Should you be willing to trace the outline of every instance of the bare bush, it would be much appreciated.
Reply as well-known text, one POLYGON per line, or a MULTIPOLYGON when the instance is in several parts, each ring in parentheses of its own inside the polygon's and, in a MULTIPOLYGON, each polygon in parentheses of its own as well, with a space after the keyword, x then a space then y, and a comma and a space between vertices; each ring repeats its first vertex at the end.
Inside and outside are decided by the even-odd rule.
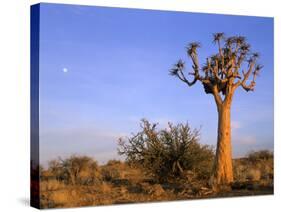
POLYGON ((264 181, 264 183, 269 184, 270 184, 273 179, 273 153, 267 150, 263 150, 259 151, 252 151, 246 155, 248 156, 244 158, 236 159, 234 162, 234 174, 235 180, 239 182, 254 181, 264 181))
POLYGON ((258 151, 253 151, 249 153, 247 157, 248 157, 248 159, 252 162, 256 162, 264 160, 268 160, 273 159, 273 152, 272 152, 268 150, 262 150, 258 151))
POLYGON ((85 156, 74 156, 74 155, 70 157, 65 159, 53 160, 49 163, 49 169, 55 178, 58 180, 64 181, 66 183, 75 185, 76 184, 92 184, 97 183, 100 179, 100 174, 98 165, 96 161, 89 157, 85 156))
POLYGON ((101 171, 102 179, 106 181, 111 181, 116 179, 120 179, 124 178, 124 172, 125 164, 123 162, 116 160, 109 160, 106 165, 104 165, 101 169, 101 171))
POLYGON ((130 163, 136 163, 144 167, 146 171, 160 181, 167 181, 168 178, 181 177, 185 170, 191 170, 197 173, 201 178, 208 178, 211 172, 211 165, 213 161, 214 155, 213 149, 207 145, 202 145, 198 143, 199 137, 199 133, 198 129, 192 130, 188 124, 182 124, 174 125, 170 123, 167 129, 157 130, 157 124, 152 124, 146 120, 141 120, 141 131, 129 138, 119 138, 119 148, 118 150, 119 154, 126 156, 126 160, 130 163))
POLYGON ((118 168, 109 166, 106 166, 102 168, 101 171, 102 176, 103 180, 107 181, 111 181, 115 179, 119 179, 121 175, 120 174, 120 170, 118 168))

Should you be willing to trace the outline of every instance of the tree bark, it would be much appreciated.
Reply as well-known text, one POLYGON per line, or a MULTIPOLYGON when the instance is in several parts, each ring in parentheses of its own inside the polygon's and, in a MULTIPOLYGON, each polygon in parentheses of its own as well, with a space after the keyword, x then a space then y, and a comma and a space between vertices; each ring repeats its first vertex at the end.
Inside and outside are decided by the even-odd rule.
POLYGON ((222 104, 218 106, 218 129, 217 144, 215 160, 213 169, 213 173, 211 179, 211 183, 214 189, 216 189, 222 186, 227 187, 233 181, 232 158, 231 134, 231 108, 230 104, 222 104))

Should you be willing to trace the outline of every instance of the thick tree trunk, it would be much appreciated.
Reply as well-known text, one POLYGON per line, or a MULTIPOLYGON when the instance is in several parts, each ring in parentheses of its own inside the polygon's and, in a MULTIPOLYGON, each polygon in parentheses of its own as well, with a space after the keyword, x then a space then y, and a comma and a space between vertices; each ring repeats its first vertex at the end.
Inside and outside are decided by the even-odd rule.
POLYGON ((217 144, 216 153, 211 182, 214 189, 217 189, 223 186, 224 187, 228 187, 231 182, 233 181, 232 158, 231 134, 231 109, 229 104, 225 104, 227 105, 222 104, 218 109, 218 131, 217 144))

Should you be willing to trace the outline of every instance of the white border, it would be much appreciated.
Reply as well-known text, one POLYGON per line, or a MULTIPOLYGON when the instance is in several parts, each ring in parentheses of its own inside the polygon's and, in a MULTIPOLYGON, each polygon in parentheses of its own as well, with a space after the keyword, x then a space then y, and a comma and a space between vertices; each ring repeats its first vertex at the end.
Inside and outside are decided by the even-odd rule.
MULTIPOLYGON (((0 178, 0 211, 27 211, 34 210, 26 205, 29 197, 29 6, 40 1, 14 0, 8 0, 6 1, 1 1, 0 24, 1 27, 0 36, 0 96, 1 100, 0 107, 0 167, 1 171, 0 178)), ((171 211, 234 211, 276 211, 281 200, 280 191, 280 153, 281 148, 280 141, 280 109, 281 107, 279 94, 281 78, 279 73, 280 67, 280 40, 276 38, 281 38, 280 27, 280 8, 279 1, 275 0, 191 0, 107 0, 50 0, 45 2, 106 6, 152 9, 226 14, 266 16, 275 18, 275 136, 275 196, 269 196, 234 198, 206 200, 200 200, 146 204, 138 204, 122 206, 91 207, 80 209, 68 209, 68 211, 74 211, 79 210, 88 211, 92 210, 99 211, 109 211, 113 210, 121 212, 154 210, 171 211)))

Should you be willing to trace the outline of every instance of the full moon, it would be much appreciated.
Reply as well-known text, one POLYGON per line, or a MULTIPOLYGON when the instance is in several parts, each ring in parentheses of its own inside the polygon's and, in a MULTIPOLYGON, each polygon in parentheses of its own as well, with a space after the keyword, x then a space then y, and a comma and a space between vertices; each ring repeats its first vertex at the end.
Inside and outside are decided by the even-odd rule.
POLYGON ((63 72, 66 73, 68 72, 68 69, 67 68, 63 68, 63 72))

